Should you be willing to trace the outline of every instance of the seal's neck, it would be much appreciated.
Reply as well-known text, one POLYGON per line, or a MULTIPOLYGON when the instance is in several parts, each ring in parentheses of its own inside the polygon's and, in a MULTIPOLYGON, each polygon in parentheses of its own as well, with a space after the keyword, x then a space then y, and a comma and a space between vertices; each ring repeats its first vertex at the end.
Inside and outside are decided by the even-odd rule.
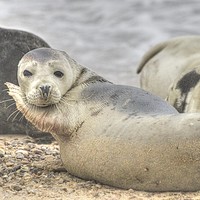
POLYGON ((26 119, 32 123, 35 127, 44 132, 48 132, 52 134, 59 143, 61 139, 62 140, 69 140, 73 127, 72 127, 70 126, 72 125, 67 123, 71 121, 66 119, 68 116, 67 117, 63 116, 62 111, 55 107, 49 107, 41 108, 35 107, 25 104, 18 104, 17 102, 17 108, 22 112, 26 119))
POLYGON ((74 87, 81 86, 86 86, 90 84, 90 83, 101 82, 109 82, 109 81, 98 75, 94 72, 83 66, 79 64, 74 60, 72 58, 68 57, 68 61, 73 69, 74 73, 74 77, 73 84, 71 88, 72 90, 74 87))

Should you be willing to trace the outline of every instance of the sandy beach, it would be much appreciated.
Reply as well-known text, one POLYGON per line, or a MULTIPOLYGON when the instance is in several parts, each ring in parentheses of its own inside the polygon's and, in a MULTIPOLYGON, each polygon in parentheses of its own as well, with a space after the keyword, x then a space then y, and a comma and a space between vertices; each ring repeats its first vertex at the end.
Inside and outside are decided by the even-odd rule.
POLYGON ((184 193, 151 193, 131 190, 124 190, 111 187, 90 181, 82 180, 67 173, 62 164, 59 154, 59 147, 56 140, 49 144, 41 143, 40 139, 35 140, 27 136, 19 135, 6 135, 0 137, 0 199, 5 200, 48 200, 52 199, 61 200, 134 200, 200 200, 200 192, 184 193))

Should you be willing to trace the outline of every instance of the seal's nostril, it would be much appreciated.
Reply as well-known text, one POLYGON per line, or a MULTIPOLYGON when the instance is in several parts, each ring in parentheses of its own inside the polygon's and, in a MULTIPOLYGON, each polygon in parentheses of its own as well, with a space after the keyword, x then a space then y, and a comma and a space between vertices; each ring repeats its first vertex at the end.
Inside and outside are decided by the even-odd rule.
POLYGON ((50 86, 48 85, 44 85, 46 86, 40 86, 40 89, 42 93, 43 97, 47 98, 49 96, 50 90, 50 86))

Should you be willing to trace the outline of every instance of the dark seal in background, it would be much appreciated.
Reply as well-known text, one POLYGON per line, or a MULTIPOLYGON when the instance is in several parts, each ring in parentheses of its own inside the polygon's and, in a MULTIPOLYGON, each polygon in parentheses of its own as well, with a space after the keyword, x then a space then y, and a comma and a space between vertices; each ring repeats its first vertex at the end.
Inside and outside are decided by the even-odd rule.
POLYGON ((26 120, 24 117, 22 119, 22 114, 17 112, 16 107, 13 100, 4 102, 6 100, 12 99, 8 95, 4 83, 9 81, 17 84, 17 69, 18 63, 24 54, 31 50, 42 47, 49 47, 49 45, 43 40, 37 36, 33 34, 19 30, 16 30, 0 28, 0 103, 0 134, 26 134, 33 137, 46 136, 44 134, 37 130, 30 124, 26 120))

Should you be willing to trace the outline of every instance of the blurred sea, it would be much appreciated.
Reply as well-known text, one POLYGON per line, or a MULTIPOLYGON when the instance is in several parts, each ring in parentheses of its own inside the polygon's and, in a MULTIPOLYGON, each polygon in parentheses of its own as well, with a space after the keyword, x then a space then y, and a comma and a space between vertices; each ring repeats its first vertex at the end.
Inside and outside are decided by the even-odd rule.
POLYGON ((139 76, 135 73, 137 64, 145 52, 153 45, 159 42, 176 36, 183 35, 200 34, 200 0, 111 0, 58 0, 54 1, 48 0, 36 0, 32 1, 22 0, 0 0, 0 27, 20 29, 31 32, 40 36, 54 48, 64 50, 80 63, 95 71, 111 81, 118 84, 138 85, 139 76))

